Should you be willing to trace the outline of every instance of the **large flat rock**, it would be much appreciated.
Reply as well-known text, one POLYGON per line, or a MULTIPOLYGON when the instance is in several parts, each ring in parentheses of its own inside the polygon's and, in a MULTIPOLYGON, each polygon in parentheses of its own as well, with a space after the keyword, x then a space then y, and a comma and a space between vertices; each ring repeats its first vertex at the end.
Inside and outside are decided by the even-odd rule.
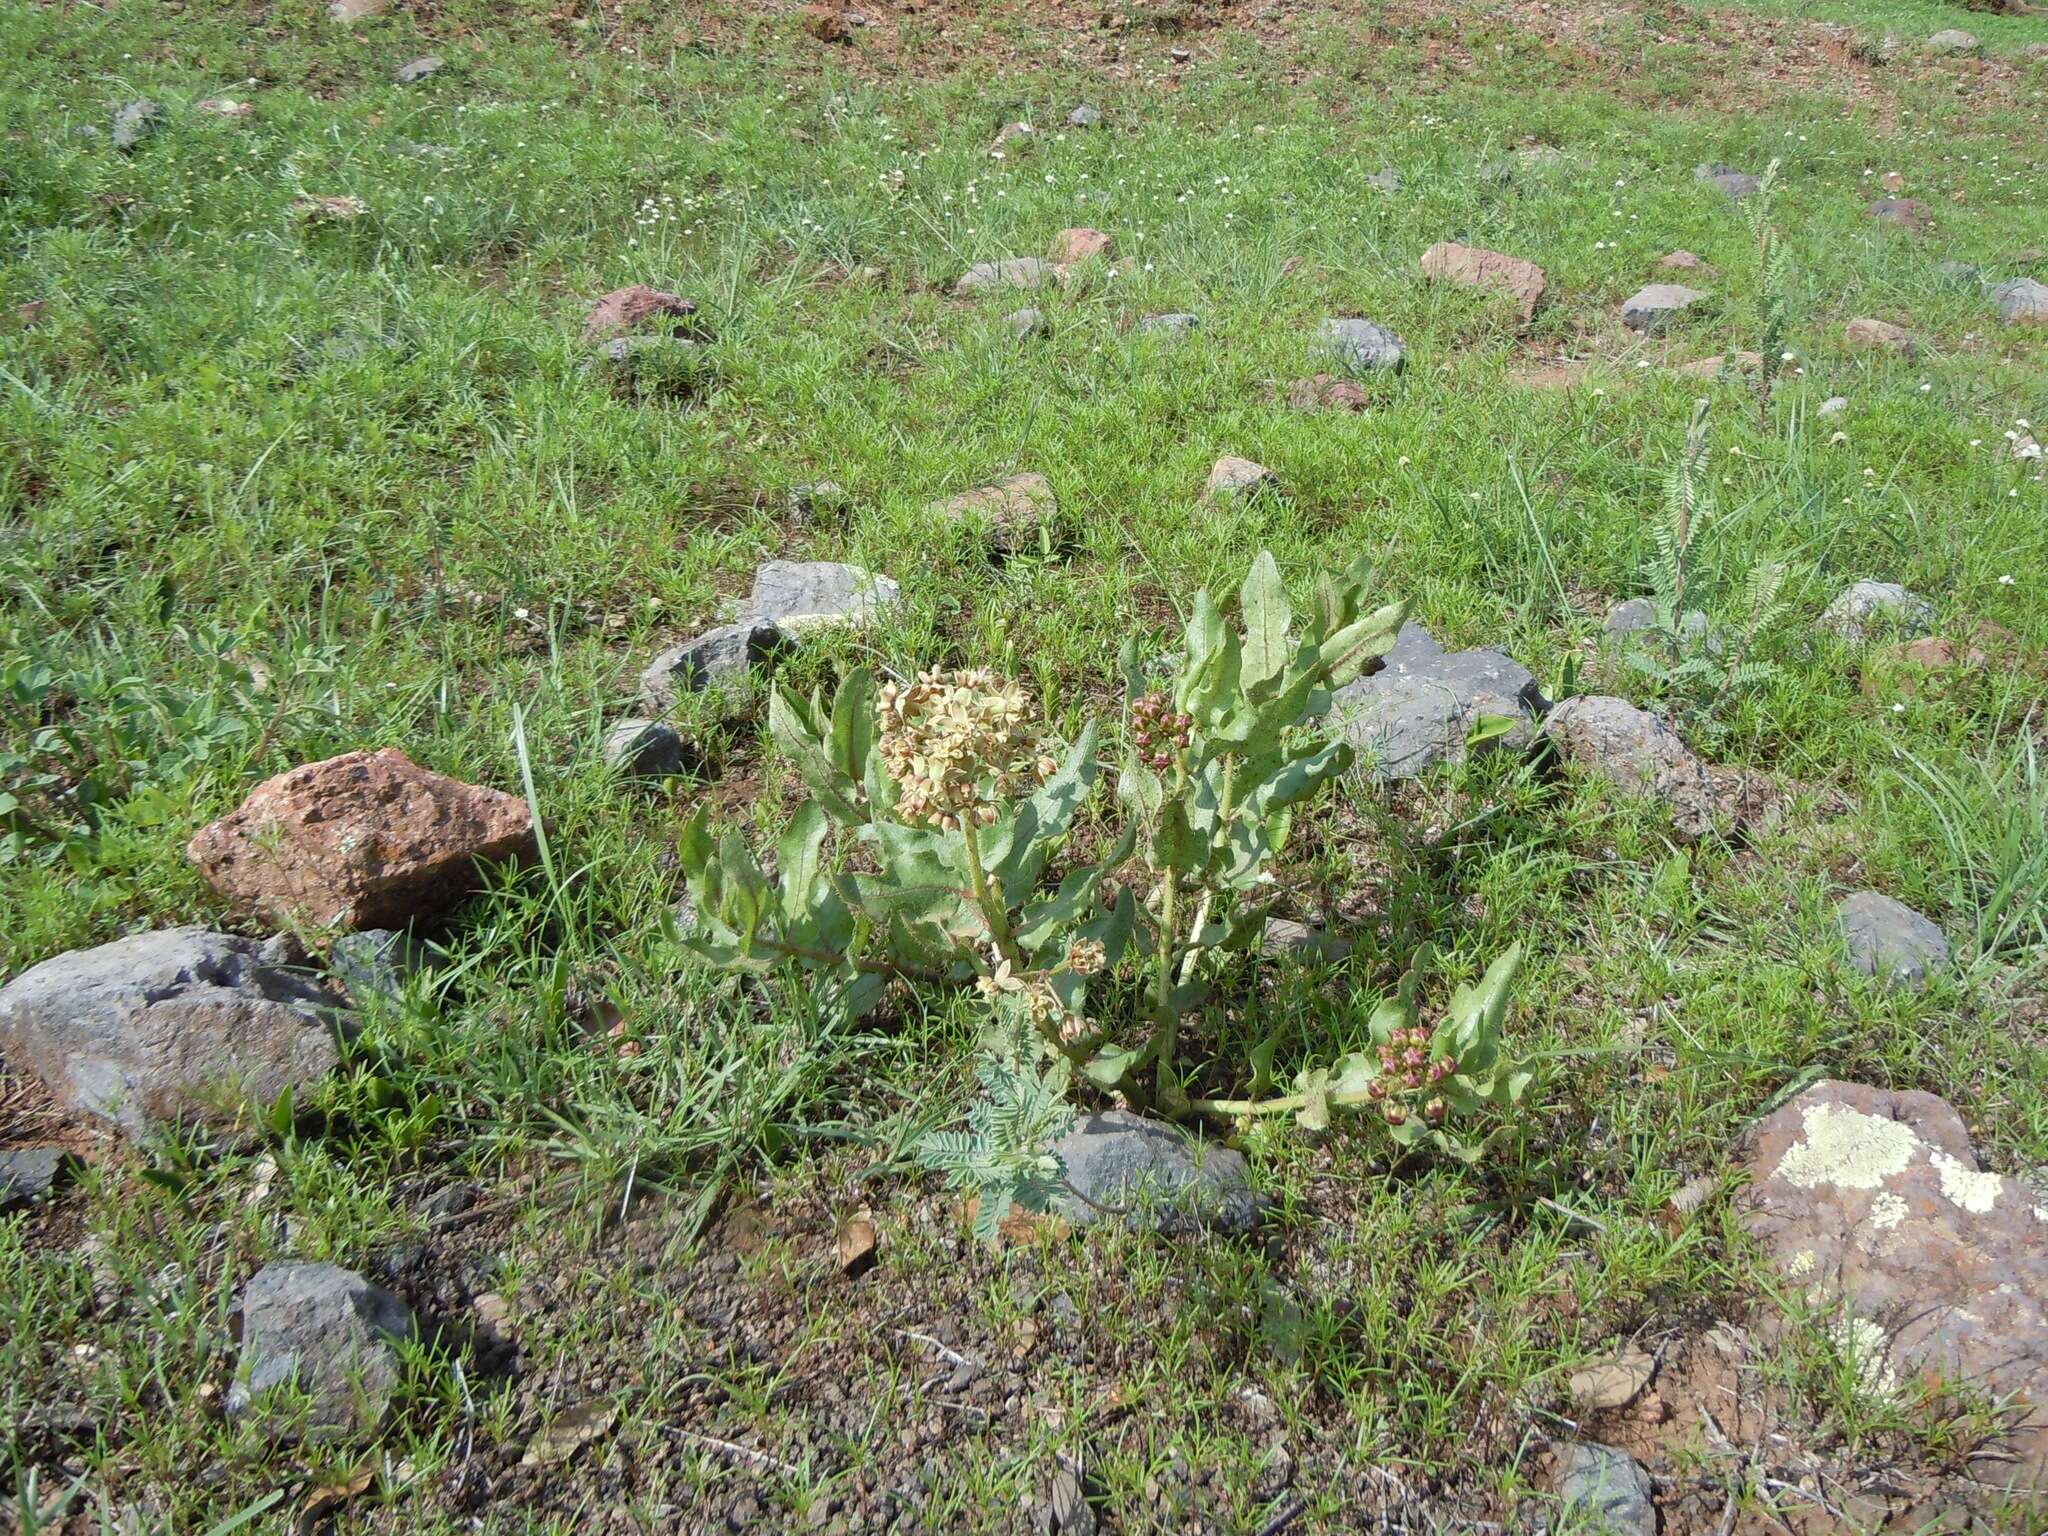
POLYGON ((1469 732, 1483 714, 1513 719, 1514 730, 1486 745, 1528 747, 1547 704, 1531 672, 1503 652, 1486 648, 1446 653, 1422 625, 1405 624, 1378 671, 1344 686, 1333 697, 1330 720, 1359 753, 1362 771, 1380 784, 1414 778, 1439 764, 1464 760, 1469 732))

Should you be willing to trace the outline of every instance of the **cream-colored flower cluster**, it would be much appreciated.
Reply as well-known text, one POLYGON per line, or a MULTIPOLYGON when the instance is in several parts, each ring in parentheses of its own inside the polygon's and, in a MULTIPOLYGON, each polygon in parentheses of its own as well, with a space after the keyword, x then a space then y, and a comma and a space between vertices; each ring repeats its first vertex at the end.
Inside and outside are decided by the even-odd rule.
POLYGON ((999 803, 1033 791, 1057 766, 1043 751, 1030 723, 1028 699, 1021 686, 986 669, 923 672, 911 685, 887 684, 879 694, 880 750, 884 766, 901 791, 896 813, 905 821, 955 830, 966 820, 983 825, 996 820, 999 803))

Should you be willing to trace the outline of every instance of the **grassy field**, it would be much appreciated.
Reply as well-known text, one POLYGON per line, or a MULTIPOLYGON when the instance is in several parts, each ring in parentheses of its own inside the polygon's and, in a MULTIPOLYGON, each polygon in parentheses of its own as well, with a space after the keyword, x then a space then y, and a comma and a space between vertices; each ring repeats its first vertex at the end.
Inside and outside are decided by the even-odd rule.
MULTIPOLYGON (((1701 1385, 1734 1379, 1709 1336, 1740 1327, 1753 1432, 1730 1460, 1676 1458, 1660 1496, 1666 1532, 1861 1530, 1826 1513, 1881 1469, 1896 1529, 2040 1530, 1952 1475, 1978 1424, 1872 1398, 1821 1317, 1766 1331, 1763 1277, 1726 1203, 1741 1128, 1790 1089, 1822 1074, 1936 1091, 1965 1113, 1986 1166, 2024 1176, 2048 1166, 2048 892, 2042 880, 2048 485, 2010 436, 2048 422, 2048 332, 2001 327, 1979 281, 2048 274, 2041 218, 2048 23, 1912 1, 1730 12, 1673 6, 900 5, 829 45, 782 8, 436 6, 338 27, 316 6, 3 4, 0 22, 0 756, 15 803, 0 850, 0 975, 141 926, 232 921, 183 855, 189 833, 290 765, 370 745, 533 798, 551 861, 467 905, 443 941, 457 963, 383 1007, 306 1131, 227 1159, 96 1146, 75 1189, 0 1224, 0 1396, 20 1524, 74 1483, 70 1530, 286 1529, 316 1488, 370 1476, 330 1517, 344 1530, 1033 1530, 1066 1456, 1105 1530, 1524 1530, 1554 1517, 1545 1442, 1570 1430, 1569 1373, 1634 1341, 1701 1385), (989 665, 1021 677, 1062 734, 1113 695, 1124 637, 1163 650, 1199 587, 1230 593, 1263 547, 1296 592, 1361 555, 1446 645, 1502 645, 1544 679, 1614 677, 1594 642, 1613 603, 1648 591, 1664 484, 1703 391, 1718 515, 1698 539, 1696 589, 1730 608, 1752 570, 1783 562, 1787 613, 1757 643, 1770 667, 1692 723, 1697 747, 1769 787, 1749 833, 1681 848, 1660 811, 1498 753, 1386 793, 1354 781, 1315 803, 1289 872, 1296 916, 1343 912, 1356 952, 1259 983, 1303 1061, 1330 1051, 1427 937, 1459 980, 1518 938, 1530 949, 1510 1032, 1552 1070, 1484 1164, 1390 1171, 1385 1141, 1263 1124, 1242 1139, 1277 1218, 1259 1239, 1036 1236, 984 1248, 907 1148, 965 1111, 980 1019, 971 994, 916 996, 857 1027, 701 971, 662 934, 690 808, 769 838, 800 788, 761 733, 767 685, 681 707, 704 770, 655 790, 621 784, 598 751, 651 655, 715 621, 767 556, 849 560, 899 579, 907 601, 880 626, 807 644, 778 675, 805 689, 852 666, 989 665), (238 1284, 284 1253, 358 1267, 450 1324, 415 1350, 403 1411, 378 1439, 299 1448, 222 1417, 238 1284), (1814 617, 1863 576, 1927 593, 1947 634, 2001 625, 2019 658, 1919 689, 1872 683, 1814 617), (676 390, 635 396, 578 337, 596 296, 635 281, 693 296, 712 337, 676 390), (1924 994, 1890 994, 1845 971, 1832 903, 1867 885, 1940 920, 1960 964, 1924 994), (1692 174, 1708 160, 1776 174, 1788 354, 1773 398, 1671 366, 1759 345, 1767 305, 1749 213, 1692 174), (1001 565, 925 509, 936 498, 1025 469, 1050 477, 1068 542, 1001 565), (1001 319, 1025 297, 950 294, 969 262, 1036 253, 1074 224, 1107 230, 1126 262, 1039 296, 1051 334, 1019 342, 1001 319), (1410 364, 1355 415, 1288 408, 1330 314, 1369 314, 1407 338, 1410 364), (1451 238, 1541 262, 1551 297, 1526 328, 1502 301, 1422 281, 1417 257, 1451 238), (1679 247, 1713 267, 1709 300, 1660 337, 1624 330, 1618 308, 1679 247), (536 1430, 593 1399, 617 1413, 571 1461, 521 1464, 536 1430), (1203 480, 1225 453, 1269 466, 1282 494, 1205 506, 1203 480), (841 1277, 834 1224, 867 1206, 881 1238, 872 1273, 841 1277), (1933 213, 1918 234, 1866 216, 1890 172, 1933 213), (1862 315, 1908 326, 1913 355, 1857 351, 1842 327, 1862 315), (163 126, 128 154, 107 142, 115 110, 156 100, 163 126), (1957 24, 1985 39, 1981 58, 1923 57, 1917 39, 1957 24), (796 511, 793 488, 843 484, 844 517, 796 511), (496 1343, 463 1324, 486 1292, 510 1308, 496 1343), (1574 388, 1530 388, 1527 368, 1585 362, 1574 388), (1168 310, 1202 318, 1177 342, 1133 327, 1168 310), (345 195, 367 211, 321 219, 294 200, 345 195), (1673 1219, 1672 1194, 1704 1175, 1717 1194, 1673 1219), (392 71, 429 52, 447 64, 412 86, 392 71)), ((54 1134, 31 1083, 0 1077, 0 1132, 12 1143, 54 1134)))

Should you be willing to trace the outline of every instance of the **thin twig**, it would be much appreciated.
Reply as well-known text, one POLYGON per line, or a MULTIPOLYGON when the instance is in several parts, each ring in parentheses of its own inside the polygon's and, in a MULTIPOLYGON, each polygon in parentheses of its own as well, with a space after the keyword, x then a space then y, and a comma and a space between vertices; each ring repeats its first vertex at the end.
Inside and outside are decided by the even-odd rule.
POLYGON ((1259 1530, 1258 1536, 1277 1536, 1306 1512, 1306 1503, 1297 1496, 1293 1498, 1259 1530))
POLYGON ((965 1365, 969 1363, 968 1357, 952 1349, 934 1337, 908 1329, 898 1329, 900 1335, 929 1346, 938 1351, 956 1365, 965 1365))
POLYGON ((672 1427, 670 1432, 758 1467, 775 1471, 784 1476, 793 1478, 799 1475, 798 1469, 763 1452, 715 1437, 690 1430, 672 1427))

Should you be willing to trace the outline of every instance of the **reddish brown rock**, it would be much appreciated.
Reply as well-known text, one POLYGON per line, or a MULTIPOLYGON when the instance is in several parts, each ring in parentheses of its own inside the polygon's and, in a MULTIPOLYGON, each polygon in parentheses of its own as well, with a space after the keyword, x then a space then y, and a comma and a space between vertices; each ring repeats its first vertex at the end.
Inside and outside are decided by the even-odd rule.
POLYGON ((1916 350, 1916 345, 1909 332, 1897 325, 1870 317, 1851 319, 1845 327, 1845 338, 1852 347, 1864 350, 1879 350, 1910 354, 1916 350))
POLYGON ((1370 398, 1360 385, 1351 380, 1325 373, 1320 373, 1311 377, 1293 381, 1288 387, 1287 400, 1291 408, 1310 411, 1330 409, 1362 412, 1369 408, 1370 398))
POLYGON ((1764 361, 1760 353, 1739 350, 1729 354, 1698 359, 1676 366, 1670 371, 1677 376, 1708 379, 1715 379, 1727 375, 1760 373, 1764 361))
POLYGON ((1818 1306, 1847 1304, 1836 1337, 1867 1392, 1905 1396, 1917 1383, 1962 1385, 1981 1398, 2009 1400, 2001 1414, 2009 1432, 1971 1459, 1972 1474, 1995 1485, 2048 1488, 2048 1237, 2048 1202, 2020 1181, 1979 1170, 1965 1125, 1953 1107, 1932 1095, 1822 1080, 1752 1130, 1744 1152, 1752 1182, 1737 1201, 1744 1220, 1782 1276, 1818 1306))
POLYGON ((477 888, 479 862, 525 861, 536 852, 532 815, 525 800, 422 769, 394 747, 375 752, 355 752, 290 770, 261 784, 238 809, 196 834, 187 853, 216 890, 273 921, 352 929, 399 928, 431 916, 477 888))
POLYGON ((1913 230, 1923 230, 1931 221, 1933 209, 1918 199, 1886 197, 1873 201, 1866 210, 1871 217, 1882 223, 1897 225, 1913 230))
POLYGON ((805 33, 820 41, 830 43, 846 43, 851 41, 852 31, 848 18, 835 6, 824 4, 813 4, 803 7, 801 14, 801 25, 805 33))
POLYGON ((1449 281, 1468 287, 1504 293, 1514 299, 1524 322, 1532 318, 1548 284, 1545 274, 1538 264, 1493 251, 1442 241, 1428 249, 1421 258, 1422 273, 1434 280, 1449 281))
POLYGON ((1058 515, 1058 497, 1045 475, 1027 471, 992 484, 972 488, 931 504, 926 511, 937 520, 983 528, 991 548, 1002 554, 1014 554, 1039 548, 1043 531, 1055 525, 1058 515))
POLYGON ((598 301, 587 318, 583 333, 584 343, 594 343, 614 336, 634 333, 646 329, 681 331, 688 329, 696 313, 696 304, 689 299, 642 285, 632 285, 607 294, 598 301), (650 327, 649 321, 660 322, 650 327))
POLYGON ((1658 265, 1663 269, 1698 273, 1709 276, 1716 275, 1715 270, 1694 253, 1682 248, 1671 252, 1660 259, 1658 265))
POLYGON ((1085 227, 1073 227, 1061 231, 1054 239, 1048 253, 1049 259, 1055 266, 1067 267, 1099 257, 1109 257, 1113 252, 1114 243, 1111 236, 1097 229, 1085 227))

